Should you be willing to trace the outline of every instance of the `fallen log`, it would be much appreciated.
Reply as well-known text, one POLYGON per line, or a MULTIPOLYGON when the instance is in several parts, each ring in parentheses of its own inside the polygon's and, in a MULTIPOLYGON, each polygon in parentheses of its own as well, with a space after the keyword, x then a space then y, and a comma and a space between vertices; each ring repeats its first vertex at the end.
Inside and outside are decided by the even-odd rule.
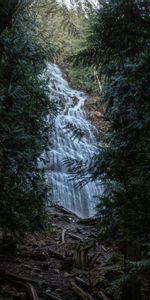
POLYGON ((66 233, 67 235, 72 238, 76 240, 81 241, 84 239, 82 238, 81 237, 71 233, 67 232, 66 233))
POLYGON ((80 285, 82 287, 86 289, 90 289, 91 288, 89 284, 79 277, 77 275, 75 278, 76 283, 80 285))
POLYGON ((39 300, 39 299, 37 295, 35 288, 34 289, 33 285, 27 283, 26 285, 28 293, 29 299, 32 300, 39 300))
POLYGON ((86 246, 84 246, 84 250, 88 251, 89 250, 95 246, 95 242, 92 242, 92 243, 86 246))
POLYGON ((22 264, 21 267, 31 270, 33 270, 33 267, 29 265, 25 264, 22 264))
POLYGON ((85 266, 87 266, 88 262, 88 253, 89 249, 91 249, 94 245, 94 243, 91 244, 86 246, 78 243, 75 248, 74 250, 73 259, 74 262, 76 266, 80 268, 81 266, 81 268, 85 266))
POLYGON ((101 300, 110 300, 110 298, 109 298, 105 295, 103 291, 99 291, 98 294, 99 295, 101 300))
POLYGON ((94 255, 89 263, 89 268, 92 269, 96 261, 99 257, 101 254, 102 253, 98 253, 94 255))
POLYGON ((62 232, 62 242, 64 245, 65 241, 65 237, 66 229, 63 229, 62 232))
POLYGON ((92 296, 88 293, 86 292, 81 288, 74 282, 70 282, 72 283, 70 285, 72 289, 80 299, 85 300, 94 300, 92 296))
POLYGON ((46 294, 46 299, 49 300, 63 300, 61 298, 56 296, 57 295, 53 295, 49 293, 46 294))

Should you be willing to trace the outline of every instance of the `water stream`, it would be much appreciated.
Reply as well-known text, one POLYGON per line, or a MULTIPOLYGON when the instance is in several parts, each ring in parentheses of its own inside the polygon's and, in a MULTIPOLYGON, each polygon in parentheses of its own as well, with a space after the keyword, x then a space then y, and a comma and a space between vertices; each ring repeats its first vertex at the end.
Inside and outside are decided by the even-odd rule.
POLYGON ((46 151, 46 176, 49 187, 50 185, 49 197, 52 202, 59 204, 83 218, 90 217, 96 213, 95 207, 98 201, 97 196, 102 193, 100 184, 97 182, 90 182, 81 189, 75 187, 74 182, 69 180, 68 175, 69 170, 64 163, 64 159, 67 157, 87 161, 97 150, 97 145, 95 135, 95 130, 87 118, 84 108, 84 104, 87 98, 87 97, 83 92, 72 89, 64 78, 62 73, 56 64, 48 64, 47 73, 49 84, 49 94, 51 101, 56 102, 59 107, 59 112, 55 120, 55 129, 52 136, 50 138, 50 151, 46 151), (80 139, 72 134, 71 130, 67 130, 69 125, 79 129, 83 133, 83 137, 80 139))

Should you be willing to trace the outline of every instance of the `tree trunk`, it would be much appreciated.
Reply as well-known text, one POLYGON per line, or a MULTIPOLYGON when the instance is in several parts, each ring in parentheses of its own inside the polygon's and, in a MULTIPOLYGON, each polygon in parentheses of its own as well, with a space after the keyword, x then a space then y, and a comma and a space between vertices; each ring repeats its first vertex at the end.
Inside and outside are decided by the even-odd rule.
POLYGON ((1 0, 0 3, 0 33, 2 33, 10 24, 14 14, 18 6, 20 1, 18 0, 1 0))
MULTIPOLYGON (((133 278, 126 279, 123 285, 122 294, 122 300, 141 300, 141 286, 140 279, 138 278, 133 277, 133 278)), ((136 242, 130 242, 132 243, 127 242, 126 245, 126 247, 125 260, 133 261, 137 261, 140 260, 140 247, 138 243, 136 242)), ((125 272, 128 272, 128 269, 125 262, 125 268, 127 268, 127 271, 125 272)))

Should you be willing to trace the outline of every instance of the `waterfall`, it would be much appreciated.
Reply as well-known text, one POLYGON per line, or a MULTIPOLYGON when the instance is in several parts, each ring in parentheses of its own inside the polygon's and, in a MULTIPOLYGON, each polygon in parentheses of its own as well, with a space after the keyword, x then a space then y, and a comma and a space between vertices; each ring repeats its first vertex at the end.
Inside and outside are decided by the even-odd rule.
POLYGON ((50 100, 55 102, 59 108, 59 112, 55 120, 55 128, 53 134, 50 138, 50 150, 46 152, 46 177, 49 187, 50 185, 49 197, 52 202, 59 204, 83 218, 92 217, 96 213, 95 207, 98 201, 97 196, 102 193, 101 187, 98 182, 90 182, 88 183, 80 189, 75 187, 74 182, 69 180, 68 175, 68 169, 63 162, 66 157, 87 161, 97 150, 97 145, 93 127, 86 117, 86 113, 84 109, 84 104, 87 98, 87 96, 83 92, 72 89, 64 78, 62 73, 56 64, 48 64, 47 73, 49 85, 49 94, 50 100), (81 130, 84 134, 80 140, 71 136, 71 131, 67 132, 68 124, 72 124, 81 130))

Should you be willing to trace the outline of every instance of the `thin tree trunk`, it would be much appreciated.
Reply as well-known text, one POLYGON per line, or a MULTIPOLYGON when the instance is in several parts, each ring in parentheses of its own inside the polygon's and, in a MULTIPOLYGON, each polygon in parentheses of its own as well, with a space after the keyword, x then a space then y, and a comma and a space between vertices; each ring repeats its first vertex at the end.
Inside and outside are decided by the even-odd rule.
POLYGON ((2 33, 10 24, 14 14, 18 7, 20 2, 20 0, 2 0, 0 3, 0 33, 2 33))
MULTIPOLYGON (((138 278, 133 277, 133 278, 126 279, 123 285, 122 294, 122 300, 141 300, 141 286, 140 279, 138 278)), ((128 242, 127 241, 126 246, 125 260, 133 261, 137 261, 140 260, 140 247, 138 243, 136 242, 128 242)), ((125 262, 125 267, 127 267, 126 264, 125 262)), ((127 271, 128 273, 128 270, 127 271)))

